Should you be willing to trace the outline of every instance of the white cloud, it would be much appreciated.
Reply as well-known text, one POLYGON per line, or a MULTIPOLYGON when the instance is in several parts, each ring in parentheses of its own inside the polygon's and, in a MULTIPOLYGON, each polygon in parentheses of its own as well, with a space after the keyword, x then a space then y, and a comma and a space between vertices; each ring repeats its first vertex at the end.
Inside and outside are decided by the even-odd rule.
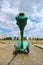
POLYGON ((43 22, 40 22, 34 25, 35 29, 29 31, 28 34, 30 37, 43 37, 43 22))
POLYGON ((18 13, 18 8, 16 7, 17 8, 12 7, 10 3, 6 0, 4 0, 3 4, 2 5, 1 11, 6 13, 10 13, 14 14, 14 15, 18 13), (16 13, 15 14, 15 12, 16 12, 16 13))
MULTIPOLYGON (((24 30, 25 33, 23 33, 27 36, 35 37, 33 36, 38 37, 36 36, 41 37, 43 37, 43 0, 2 0, 0 5, 1 7, 0 20, 0 28, 8 29, 12 31, 11 32, 3 33, 9 36, 10 35, 14 35, 12 36, 16 35, 16 36, 20 36, 20 33, 18 26, 16 25, 15 14, 16 16, 19 12, 23 12, 27 14, 29 18, 30 15, 33 19, 34 19, 38 17, 40 20, 39 22, 35 23, 32 21, 30 20, 32 19, 28 19, 27 24, 25 27, 25 32, 24 30), (27 31, 28 32, 26 32, 26 31, 27 31), (19 34, 19 35, 18 35, 18 34, 19 34)), ((0 34, 2 31, 3 30, 0 30, 0 34)))
POLYGON ((43 17, 43 10, 42 8, 39 12, 35 9, 34 13, 31 15, 34 17, 43 17))
POLYGON ((29 18, 27 21, 27 26, 26 24, 25 30, 28 30, 33 27, 33 23, 29 18))

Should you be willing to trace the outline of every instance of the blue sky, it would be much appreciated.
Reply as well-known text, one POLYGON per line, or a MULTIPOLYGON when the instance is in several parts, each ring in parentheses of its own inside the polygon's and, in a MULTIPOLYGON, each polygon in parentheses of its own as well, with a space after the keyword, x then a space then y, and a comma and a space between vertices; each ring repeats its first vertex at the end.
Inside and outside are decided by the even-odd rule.
POLYGON ((43 0, 0 0, 0 38, 1 36, 1 35, 6 36, 10 36, 14 37, 15 36, 19 36, 20 38, 20 31, 17 25, 16 26, 16 22, 15 17, 18 13, 23 12, 26 14, 27 14, 28 17, 27 24, 25 27, 24 34, 24 36, 33 37, 39 37, 43 38, 43 0))

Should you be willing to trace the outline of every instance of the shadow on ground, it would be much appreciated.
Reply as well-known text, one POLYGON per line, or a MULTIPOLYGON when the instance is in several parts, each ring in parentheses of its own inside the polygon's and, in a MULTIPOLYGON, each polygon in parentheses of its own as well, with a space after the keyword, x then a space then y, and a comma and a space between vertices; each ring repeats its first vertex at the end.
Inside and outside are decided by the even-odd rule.
POLYGON ((27 53, 23 51, 13 51, 13 55, 14 55, 12 59, 11 59, 7 65, 11 65, 10 64, 18 54, 23 54, 27 55, 27 53))

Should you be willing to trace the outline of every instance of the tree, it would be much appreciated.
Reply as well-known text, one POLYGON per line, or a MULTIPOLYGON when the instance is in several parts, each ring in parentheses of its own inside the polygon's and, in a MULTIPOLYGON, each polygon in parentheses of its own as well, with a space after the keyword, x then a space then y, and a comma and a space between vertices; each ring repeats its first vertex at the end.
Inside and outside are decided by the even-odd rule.
POLYGON ((16 40, 16 37, 14 37, 14 40, 16 40))
POLYGON ((5 37, 7 38, 3 38, 2 40, 12 40, 12 37, 5 37))

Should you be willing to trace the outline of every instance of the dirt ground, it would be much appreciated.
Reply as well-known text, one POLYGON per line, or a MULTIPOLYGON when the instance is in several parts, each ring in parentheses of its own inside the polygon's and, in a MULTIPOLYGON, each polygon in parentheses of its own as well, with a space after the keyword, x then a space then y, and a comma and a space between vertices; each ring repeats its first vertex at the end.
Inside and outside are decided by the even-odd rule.
MULTIPOLYGON (((9 45, 9 42, 6 46, 2 47, 0 47, 0 65, 43 65, 43 49, 41 49, 37 47, 35 47, 35 46, 31 44, 29 50, 30 48, 30 53, 29 54, 21 53, 16 54, 14 53, 15 49, 13 45, 15 44, 9 45)), ((40 43, 38 42, 42 43, 41 42, 43 43, 43 41, 35 41, 31 42, 33 41, 28 41, 32 43, 34 42, 35 44, 35 42, 40 43)), ((16 44, 16 41, 15 42, 16 44)), ((14 42, 13 41, 13 43, 14 43, 14 42)))
MULTIPOLYGON (((20 40, 0 40, 0 43, 5 44, 13 44, 17 42, 18 41, 20 40)), ((25 40, 31 43, 29 44, 43 44, 43 40, 25 40)))

